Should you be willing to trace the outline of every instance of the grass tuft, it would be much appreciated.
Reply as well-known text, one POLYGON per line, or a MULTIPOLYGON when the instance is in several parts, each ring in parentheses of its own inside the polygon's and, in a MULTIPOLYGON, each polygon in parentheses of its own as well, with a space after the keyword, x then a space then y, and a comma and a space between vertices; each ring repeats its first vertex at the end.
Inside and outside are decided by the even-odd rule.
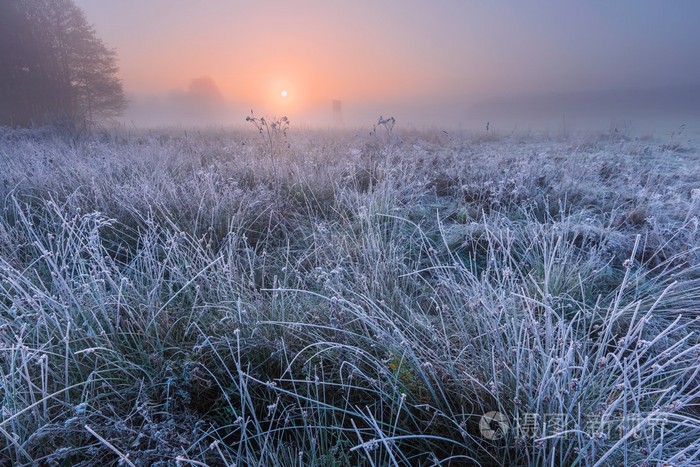
POLYGON ((0 453, 11 464, 206 465, 693 465, 700 462, 700 249, 698 242, 697 164, 693 150, 678 151, 629 137, 555 141, 477 135, 398 133, 389 119, 379 119, 388 136, 285 131, 283 158, 248 132, 181 135, 176 132, 101 135, 68 145, 56 133, 1 130, 0 143, 2 212, 0 218, 0 453))

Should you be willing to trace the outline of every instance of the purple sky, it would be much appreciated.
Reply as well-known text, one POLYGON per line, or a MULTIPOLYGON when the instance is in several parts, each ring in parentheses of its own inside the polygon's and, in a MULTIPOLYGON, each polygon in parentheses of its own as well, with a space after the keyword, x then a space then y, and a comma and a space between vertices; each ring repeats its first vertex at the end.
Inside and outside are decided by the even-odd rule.
POLYGON ((360 106, 371 103, 402 107, 434 102, 432 113, 439 113, 441 103, 472 102, 489 97, 542 93, 653 87, 700 83, 700 1, 598 0, 575 1, 549 0, 429 1, 407 0, 349 1, 113 0, 76 0, 103 40, 118 51, 126 91, 133 95, 165 95, 175 90, 186 91, 194 78, 209 77, 227 101, 263 109, 307 115, 336 98, 360 106), (288 90, 288 97, 279 99, 282 88, 288 90))

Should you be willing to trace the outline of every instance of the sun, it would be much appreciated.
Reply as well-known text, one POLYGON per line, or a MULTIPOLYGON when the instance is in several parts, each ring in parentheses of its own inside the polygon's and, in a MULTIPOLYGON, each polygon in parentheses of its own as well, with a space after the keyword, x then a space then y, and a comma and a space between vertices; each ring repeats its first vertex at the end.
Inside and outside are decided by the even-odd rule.
POLYGON ((288 95, 288 93, 286 89, 282 89, 280 93, 280 95, 282 98, 286 98, 288 95))

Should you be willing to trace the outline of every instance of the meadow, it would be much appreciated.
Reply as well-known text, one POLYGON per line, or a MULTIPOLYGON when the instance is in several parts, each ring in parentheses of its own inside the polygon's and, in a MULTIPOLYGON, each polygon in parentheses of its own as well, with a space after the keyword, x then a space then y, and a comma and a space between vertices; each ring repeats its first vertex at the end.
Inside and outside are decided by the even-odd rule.
POLYGON ((266 129, 131 131, 127 129, 72 135, 48 129, 22 130, 0 129, 0 457, 9 465, 84 465, 522 465, 700 465, 700 159, 696 147, 673 137, 642 136, 620 131, 539 135, 402 130, 384 124, 371 131, 266 129))

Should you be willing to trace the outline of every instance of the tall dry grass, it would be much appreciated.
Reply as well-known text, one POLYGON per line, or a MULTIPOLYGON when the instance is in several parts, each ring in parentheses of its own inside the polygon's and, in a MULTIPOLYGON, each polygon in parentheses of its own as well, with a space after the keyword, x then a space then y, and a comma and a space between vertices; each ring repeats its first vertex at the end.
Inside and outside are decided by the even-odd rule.
POLYGON ((482 138, 474 135, 397 133, 390 139, 350 132, 290 132, 287 151, 273 162, 254 133, 238 132, 111 133, 76 141, 50 133, 3 130, 0 136, 2 215, 0 219, 0 314, 1 456, 10 464, 231 465, 611 465, 693 465, 700 462, 700 387, 698 202, 690 194, 700 176, 695 152, 672 152, 655 141, 605 137, 557 140, 529 137, 482 138))

